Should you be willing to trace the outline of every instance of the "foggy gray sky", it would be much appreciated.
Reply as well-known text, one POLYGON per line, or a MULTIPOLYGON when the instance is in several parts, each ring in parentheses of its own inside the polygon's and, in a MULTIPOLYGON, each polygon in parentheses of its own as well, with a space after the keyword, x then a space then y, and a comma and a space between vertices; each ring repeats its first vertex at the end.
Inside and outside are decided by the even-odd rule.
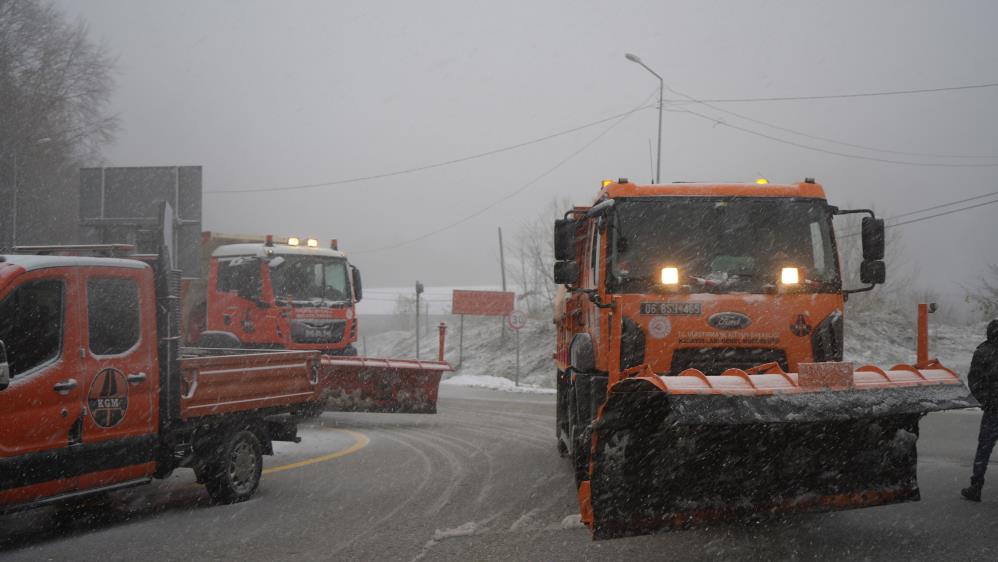
MULTIPOLYGON (((998 4, 991 2, 508 2, 175 2, 63 1, 67 13, 87 19, 93 35, 118 56, 117 88, 112 102, 124 125, 115 144, 107 149, 107 165, 203 164, 205 190, 276 187, 371 175, 448 160, 529 140, 630 110, 657 91, 657 80, 623 55, 636 52, 674 88, 700 99, 812 95, 940 87, 998 81, 998 4)), ((497 225, 510 235, 556 196, 590 202, 604 177, 650 181, 649 142, 656 139, 657 113, 647 108, 632 115, 579 155, 517 196, 446 232, 391 251, 364 252, 405 241, 470 214, 524 185, 594 139, 610 123, 495 156, 412 174, 352 184, 276 193, 206 194, 204 228, 224 232, 335 237, 363 271, 367 285, 406 285, 416 278, 433 285, 498 283, 497 225)), ((751 181, 761 174, 776 182, 794 182, 811 175, 823 183, 833 205, 875 206, 886 217, 998 189, 998 167, 928 167, 867 161, 811 151, 754 136, 688 114, 669 111, 664 118, 662 180, 751 181)), ((770 123, 843 142, 907 152, 998 156, 998 88, 932 94, 818 101, 724 104, 719 107, 770 123)), ((998 205, 903 227, 906 251, 921 273, 920 283, 954 294, 998 259, 998 205)), ((867 151, 800 137, 688 103, 667 109, 690 109, 754 131, 829 150, 915 162, 998 163, 998 159, 945 159, 867 151)))

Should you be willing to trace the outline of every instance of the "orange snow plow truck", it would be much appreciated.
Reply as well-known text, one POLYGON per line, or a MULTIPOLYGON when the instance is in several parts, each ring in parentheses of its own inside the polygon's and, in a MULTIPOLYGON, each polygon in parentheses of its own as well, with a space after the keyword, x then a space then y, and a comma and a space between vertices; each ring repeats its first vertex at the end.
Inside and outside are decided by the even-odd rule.
POLYGON ((636 185, 624 179, 606 183, 592 206, 572 208, 555 226, 555 282, 564 286, 556 305, 557 345, 557 430, 559 450, 574 462, 582 518, 597 539, 634 535, 756 514, 847 509, 918 500, 916 444, 919 418, 929 412, 977 405, 957 375, 927 355, 925 314, 920 314, 918 361, 886 369, 843 362, 843 305, 848 295, 884 283, 884 224, 869 210, 844 211, 828 204, 822 187, 810 179, 795 185, 717 184, 636 185), (844 289, 833 228, 833 216, 863 212, 861 288, 844 289))
POLYGON ((311 406, 310 415, 322 410, 404 413, 435 413, 439 384, 443 373, 453 369, 442 357, 435 361, 411 359, 358 357, 354 344, 359 337, 356 304, 363 297, 360 272, 337 247, 335 239, 328 248, 319 247, 318 240, 292 237, 277 241, 271 236, 254 237, 203 232, 201 241, 202 269, 208 276, 183 281, 183 321, 185 340, 188 345, 210 348, 316 350, 322 353, 319 383, 323 406, 311 406))

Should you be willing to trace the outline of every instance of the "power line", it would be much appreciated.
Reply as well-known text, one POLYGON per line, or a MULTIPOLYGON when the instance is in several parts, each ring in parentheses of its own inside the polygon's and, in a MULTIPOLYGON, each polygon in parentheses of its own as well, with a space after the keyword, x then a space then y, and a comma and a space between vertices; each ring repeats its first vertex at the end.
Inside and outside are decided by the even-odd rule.
MULTIPOLYGON (((991 159, 998 158, 998 156, 982 156, 950 155, 919 153, 882 149, 851 143, 847 143, 824 137, 813 135, 753 118, 712 105, 704 100, 697 99, 664 83, 665 88, 671 92, 691 102, 703 105, 716 111, 729 114, 741 119, 808 138, 854 148, 904 155, 925 156, 940 158, 982 159, 991 159)), ((935 163, 918 163, 863 156, 824 150, 820 148, 801 144, 741 128, 690 110, 680 110, 705 118, 714 120, 716 123, 768 138, 775 141, 788 143, 800 147, 818 151, 822 151, 842 156, 896 163, 905 163, 910 165, 964 167, 987 167, 998 166, 998 163, 986 164, 957 164, 935 163)))
POLYGON ((616 118, 618 119, 580 148, 573 152, 553 166, 513 191, 472 213, 458 220, 408 240, 396 244, 352 252, 358 254, 386 251, 399 248, 422 240, 460 225, 484 213, 503 202, 521 193, 552 173, 597 142, 632 114, 647 107, 647 101, 655 94, 653 93, 640 105, 616 118))
POLYGON ((933 210, 947 207, 966 202, 980 199, 996 195, 998 195, 998 191, 968 198, 937 205, 930 207, 897 215, 887 220, 895 220, 903 217, 910 216, 933 210))
POLYGON ((703 99, 699 101, 715 103, 737 103, 816 100, 839 99, 917 94, 922 94, 977 89, 998 87, 998 82, 994 83, 989 83, 965 85, 945 87, 902 90, 822 95, 773 97, 725 98, 703 99))
MULTIPOLYGON (((897 220, 897 219, 947 207, 970 201, 998 195, 998 191, 936 205, 929 207, 896 215, 885 219, 885 222, 897 220)), ((884 225, 886 229, 906 225, 947 215, 966 211, 996 203, 998 203, 998 199, 987 201, 982 203, 914 219, 884 225)), ((859 236, 862 233, 857 231, 838 237, 841 239, 859 236)))
POLYGON ((507 146, 471 155, 425 165, 388 172, 350 178, 314 183, 271 187, 218 190, 205 190, 209 194, 233 194, 301 190, 322 187, 329 187, 391 177, 418 172, 465 162, 490 156, 514 150, 563 136, 628 116, 636 111, 655 106, 642 104, 642 106, 628 111, 544 136, 507 146))
POLYGON ((966 159, 998 159, 998 155, 973 155, 926 153, 893 150, 846 142, 804 132, 757 119, 712 105, 703 100, 696 99, 666 86, 671 91, 686 98, 691 102, 698 103, 717 111, 751 122, 804 137, 820 141, 858 149, 891 154, 937 158, 966 159))
POLYGON ((926 216, 891 224, 886 226, 887 228, 891 228, 919 222, 939 217, 966 211, 998 203, 998 199, 992 200, 961 208, 926 216))
POLYGON ((958 168, 969 167, 973 168, 998 167, 998 163, 981 164, 971 163, 939 163, 917 162, 908 161, 845 153, 813 146, 777 137, 757 131, 731 124, 724 121, 689 109, 675 111, 684 112, 712 122, 718 125, 741 131, 745 133, 807 150, 849 158, 903 165, 922 167, 949 167, 958 168))

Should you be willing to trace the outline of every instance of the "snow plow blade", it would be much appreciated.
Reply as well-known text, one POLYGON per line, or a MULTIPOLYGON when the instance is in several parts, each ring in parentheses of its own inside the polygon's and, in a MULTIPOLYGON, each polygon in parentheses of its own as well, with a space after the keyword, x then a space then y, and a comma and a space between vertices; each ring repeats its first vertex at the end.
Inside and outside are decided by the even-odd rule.
POLYGON ((442 373, 454 370, 447 361, 427 361, 404 359, 386 359, 363 357, 327 357, 322 357, 319 383, 322 399, 325 403, 325 411, 408 413, 435 414, 439 385, 442 373))
POLYGON ((928 412, 971 407, 978 405, 957 375, 935 363, 917 368, 903 364, 886 371, 868 366, 853 370, 850 363, 800 364, 800 373, 784 373, 772 365, 768 374, 752 374, 731 368, 719 376, 708 376, 690 369, 677 376, 662 377, 645 370, 612 386, 593 426, 589 480, 582 482, 578 494, 583 517, 596 539, 637 535, 762 514, 838 510, 919 500, 916 445, 919 419, 928 412))

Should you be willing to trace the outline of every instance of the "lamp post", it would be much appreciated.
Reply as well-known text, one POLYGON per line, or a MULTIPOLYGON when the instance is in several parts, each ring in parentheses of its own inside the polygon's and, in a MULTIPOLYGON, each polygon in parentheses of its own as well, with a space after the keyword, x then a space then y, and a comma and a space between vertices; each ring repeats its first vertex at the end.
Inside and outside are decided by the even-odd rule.
POLYGON ((656 174, 655 183, 660 183, 661 150, 662 136, 662 117, 664 94, 664 81, 661 76, 649 67, 636 55, 627 52, 624 57, 630 61, 641 65, 658 79, 660 83, 659 110, 658 135, 658 155, 656 169, 656 174))
MULTIPOLYGON (((17 147, 15 143, 12 156, 12 194, 11 217, 11 252, 17 246, 17 224, 18 202, 19 189, 18 182, 18 156, 17 147)), ((45 137, 34 141, 33 145, 41 145, 51 142, 52 138, 45 137)))

